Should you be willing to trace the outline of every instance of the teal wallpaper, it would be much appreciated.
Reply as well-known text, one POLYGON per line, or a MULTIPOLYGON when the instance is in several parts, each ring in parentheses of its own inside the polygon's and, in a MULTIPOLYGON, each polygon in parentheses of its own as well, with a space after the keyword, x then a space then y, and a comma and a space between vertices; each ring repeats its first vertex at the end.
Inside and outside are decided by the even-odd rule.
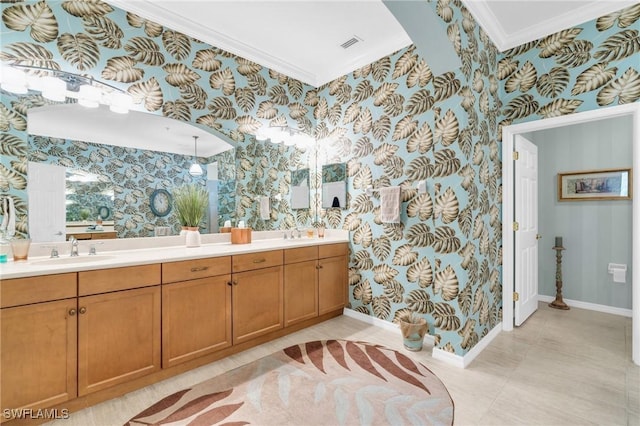
MULTIPOLYGON (((139 102, 138 109, 208 126, 237 141, 236 217, 261 230, 313 221, 309 212, 290 214, 285 207, 290 171, 310 164, 310 156, 318 152, 318 164, 347 163, 348 209, 321 210, 320 219, 330 227, 351 230, 349 277, 350 306, 357 311, 391 322, 407 309, 419 312, 426 317, 438 348, 460 355, 465 354, 502 319, 501 242, 501 186, 500 129, 502 125, 638 100, 638 13, 636 7, 500 54, 459 0, 430 1, 463 66, 437 76, 411 46, 317 88, 98 1, 30 1, 2 4, 2 61, 46 66, 90 75, 131 92, 139 102), (255 141, 251 134, 261 126, 286 123, 315 133, 319 141, 315 151, 301 152, 255 141), (367 186, 380 187, 402 185, 401 225, 382 224, 379 218, 379 199, 364 192, 367 186), (257 213, 257 195, 270 195, 275 201, 274 221, 260 223, 257 213), (427 193, 418 193, 415 187, 418 181, 427 180, 427 193)), ((0 107, 0 191, 16 195, 20 232, 26 233, 26 110, 43 103, 43 99, 33 94, 21 97, 3 92, 0 107)), ((321 175, 311 165, 312 204, 319 207, 318 191, 321 175)))
POLYGON ((500 120, 503 125, 547 118, 621 104, 637 102, 640 97, 640 3, 620 11, 509 50, 500 55, 497 76, 500 81, 501 100, 504 105, 500 120))
POLYGON ((468 351, 501 320, 501 256, 500 185, 501 165, 496 132, 500 106, 496 69, 498 52, 486 35, 474 22, 468 11, 452 3, 443 8, 432 3, 464 66, 441 75, 432 75, 429 65, 410 47, 383 58, 319 89, 314 109, 324 163, 347 162, 349 210, 329 209, 322 212, 323 220, 332 227, 340 227, 352 231, 352 253, 349 271, 351 307, 357 311, 391 322, 408 309, 425 315, 439 348, 461 355, 468 351), (401 224, 384 224, 379 219, 380 200, 376 189, 394 185, 402 186, 401 224), (427 193, 418 193, 416 187, 419 180, 427 180, 427 193), (372 197, 364 192, 370 184, 374 189, 372 197))

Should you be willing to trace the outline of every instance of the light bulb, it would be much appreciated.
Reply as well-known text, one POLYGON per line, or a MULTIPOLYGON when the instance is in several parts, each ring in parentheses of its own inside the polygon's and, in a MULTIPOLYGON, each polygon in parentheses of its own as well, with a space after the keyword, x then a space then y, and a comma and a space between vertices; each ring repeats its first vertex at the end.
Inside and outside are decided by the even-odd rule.
POLYGON ((79 88, 78 97, 78 103, 85 107, 92 108, 96 108, 99 106, 99 102, 101 98, 101 94, 100 90, 96 87, 88 85, 84 85, 79 88))
POLYGON ((132 103, 131 98, 128 94, 119 92, 112 92, 110 96, 110 110, 115 113, 125 114, 129 111, 132 103))
POLYGON ((54 101, 62 102, 66 100, 66 83, 59 79, 55 77, 51 76, 47 76, 42 78, 42 96, 47 99, 54 101))
POLYGON ((26 76, 24 72, 18 69, 11 67, 7 66, 3 66, 1 70, 0 80, 1 82, 0 86, 3 90, 17 94, 26 94, 28 91, 27 84, 27 80, 26 76))

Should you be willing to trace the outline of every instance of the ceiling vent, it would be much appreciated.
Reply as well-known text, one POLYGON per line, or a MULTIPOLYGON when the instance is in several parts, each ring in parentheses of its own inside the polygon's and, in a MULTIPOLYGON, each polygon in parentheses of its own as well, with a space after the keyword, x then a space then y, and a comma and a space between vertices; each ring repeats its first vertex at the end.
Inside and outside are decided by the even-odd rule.
POLYGON ((346 49, 354 45, 359 42, 363 41, 362 39, 357 36, 353 36, 353 37, 349 39, 340 45, 343 49, 346 49))

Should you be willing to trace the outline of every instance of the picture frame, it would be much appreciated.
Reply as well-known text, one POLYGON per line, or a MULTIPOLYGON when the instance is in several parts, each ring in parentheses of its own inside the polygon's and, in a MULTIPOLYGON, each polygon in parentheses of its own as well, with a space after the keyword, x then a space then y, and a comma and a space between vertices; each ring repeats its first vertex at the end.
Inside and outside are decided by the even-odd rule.
POLYGON ((632 168, 622 168, 620 169, 609 169, 558 173, 557 183, 558 185, 558 201, 590 201, 613 200, 632 200, 632 168))

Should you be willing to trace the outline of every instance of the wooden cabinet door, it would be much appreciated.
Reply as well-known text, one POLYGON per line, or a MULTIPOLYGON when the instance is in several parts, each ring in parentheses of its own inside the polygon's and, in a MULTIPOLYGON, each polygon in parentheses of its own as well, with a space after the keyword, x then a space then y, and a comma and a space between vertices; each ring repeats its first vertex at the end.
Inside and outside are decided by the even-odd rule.
POLYGON ((77 323, 76 316, 77 300, 69 299, 10 308, 0 310, 1 333, 0 338, 1 395, 2 409, 35 408, 43 408, 67 401, 77 396, 77 377, 76 373, 77 353, 77 323))
POLYGON ((161 355, 161 294, 160 285, 144 288, 80 297, 78 303, 78 392, 80 396, 140 377, 160 369, 161 355))
POLYGON ((347 260, 345 256, 338 256, 318 260, 319 270, 318 278, 319 280, 319 315, 343 308, 347 299, 347 260))
POLYGON ((163 369, 216 351, 231 346, 232 342, 231 327, 231 274, 204 278, 169 284, 162 286, 162 331, 163 339, 162 343, 163 369))
POLYGON ((316 260, 288 264, 284 266, 284 320, 286 326, 318 316, 318 264, 316 260))
POLYGON ((242 343, 264 334, 283 328, 283 270, 281 266, 267 268, 233 274, 232 279, 233 284, 232 291, 233 340, 234 344, 242 343))

